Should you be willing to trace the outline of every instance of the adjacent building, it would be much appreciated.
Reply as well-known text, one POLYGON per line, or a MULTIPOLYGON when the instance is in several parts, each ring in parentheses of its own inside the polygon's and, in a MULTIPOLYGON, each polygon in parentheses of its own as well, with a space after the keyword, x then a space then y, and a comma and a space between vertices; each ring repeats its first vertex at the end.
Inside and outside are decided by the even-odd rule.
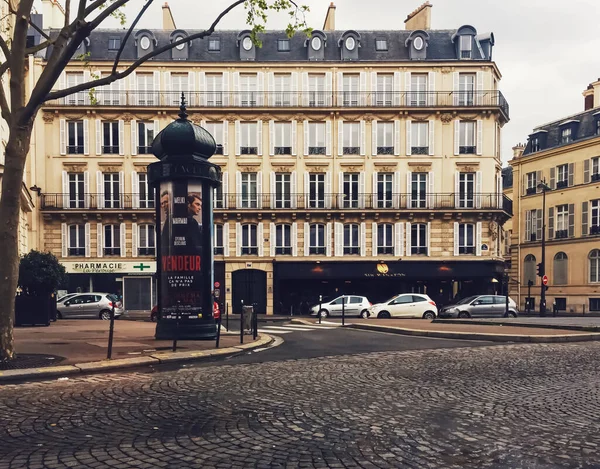
MULTIPOLYGON (((149 309, 154 301, 156 197, 148 185, 145 166, 156 159, 149 153, 153 137, 178 114, 181 92, 186 96, 190 118, 210 131, 219 145, 212 160, 223 168, 222 187, 214 194, 215 288, 222 301, 238 312, 242 303, 255 303, 261 313, 301 313, 321 295, 362 294, 377 302, 400 292, 425 292, 442 304, 458 295, 497 291, 504 269, 501 227, 512 214, 511 201, 503 195, 500 158, 501 128, 509 120, 509 107, 498 87, 501 75, 493 59, 494 37, 467 25, 447 30, 430 30, 431 5, 426 3, 408 16, 405 30, 375 31, 335 30, 335 6, 330 6, 323 30, 315 30, 309 39, 300 33, 289 39, 283 30, 263 33, 261 49, 252 44, 249 30, 215 32, 211 37, 182 45, 143 64, 128 79, 88 92, 79 93, 44 105, 36 128, 41 141, 35 149, 37 182, 41 188, 42 245, 56 253, 69 272, 69 290, 123 291, 126 309, 149 309)), ((123 30, 96 30, 81 49, 90 62, 72 61, 58 84, 65 87, 109 72, 125 35, 123 30)), ((149 51, 192 33, 176 28, 166 5, 163 30, 136 30, 123 49, 121 68, 149 51)))
POLYGON ((541 262, 541 242, 544 225, 546 228, 546 261, 545 272, 548 278, 547 307, 551 311, 554 305, 560 311, 577 312, 600 311, 600 79, 590 85, 584 93, 585 111, 536 127, 530 135, 525 148, 515 152, 515 156, 510 162, 513 169, 513 198, 515 209, 511 247, 512 277, 520 281, 513 285, 512 294, 518 297, 521 308, 525 308, 528 303, 532 310, 539 309, 540 279, 537 275, 537 264, 541 262), (546 210, 544 214, 542 195, 543 188, 540 183, 546 184, 546 210))

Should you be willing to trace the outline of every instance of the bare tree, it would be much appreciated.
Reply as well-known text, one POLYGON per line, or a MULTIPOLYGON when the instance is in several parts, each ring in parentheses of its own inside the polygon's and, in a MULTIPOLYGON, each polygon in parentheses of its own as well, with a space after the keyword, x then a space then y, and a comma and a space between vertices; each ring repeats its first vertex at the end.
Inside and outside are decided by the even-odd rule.
POLYGON ((80 44, 96 29, 101 27, 110 17, 117 17, 124 23, 122 8, 132 0, 64 0, 65 20, 63 27, 55 34, 49 35, 34 24, 31 19, 34 0, 0 0, 8 5, 12 25, 5 35, 0 35, 0 49, 5 60, 0 63, 0 77, 9 74, 9 94, 0 82, 0 105, 1 117, 8 123, 9 133, 5 154, 5 163, 0 202, 0 244, 2 251, 0 268, 0 359, 11 359, 14 354, 13 332, 15 295, 18 279, 18 231, 21 187, 35 118, 41 106, 47 101, 114 82, 127 76, 146 61, 181 44, 211 35, 221 20, 234 9, 241 6, 247 10, 247 24, 251 27, 253 40, 260 46, 260 33, 264 31, 269 12, 287 12, 291 18, 286 30, 290 36, 300 29, 310 33, 304 18, 308 8, 290 0, 235 0, 217 16, 209 28, 158 48, 129 64, 121 72, 117 71, 123 49, 136 25, 153 0, 147 0, 128 29, 109 76, 97 79, 68 88, 52 91, 63 70, 72 59, 80 44), (47 51, 44 69, 27 99, 25 85, 27 72, 28 56, 40 51, 47 51), (42 37, 40 44, 27 48, 27 34, 29 26, 36 29, 42 37), (77 11, 71 11, 76 4, 77 11))

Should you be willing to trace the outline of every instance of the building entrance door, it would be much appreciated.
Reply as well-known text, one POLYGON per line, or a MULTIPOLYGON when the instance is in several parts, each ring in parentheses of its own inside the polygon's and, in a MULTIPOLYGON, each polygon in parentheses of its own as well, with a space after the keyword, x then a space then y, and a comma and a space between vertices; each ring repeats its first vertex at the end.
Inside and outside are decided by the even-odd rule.
POLYGON ((244 305, 255 305, 255 311, 261 314, 265 314, 267 299, 266 293, 267 287, 267 275, 264 271, 253 269, 244 269, 232 272, 232 312, 239 314, 242 310, 242 299, 244 305))
POLYGON ((123 304, 125 309, 129 311, 150 311, 153 306, 152 277, 124 277, 123 280, 124 284, 123 293, 123 304))

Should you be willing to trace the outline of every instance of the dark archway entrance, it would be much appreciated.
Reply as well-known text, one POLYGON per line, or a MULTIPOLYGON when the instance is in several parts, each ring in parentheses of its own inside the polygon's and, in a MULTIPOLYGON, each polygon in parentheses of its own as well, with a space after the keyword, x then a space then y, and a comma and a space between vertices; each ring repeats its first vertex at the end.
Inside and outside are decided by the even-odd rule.
POLYGON ((267 275, 264 271, 253 269, 243 269, 232 272, 232 311, 237 314, 241 313, 242 303, 242 299, 244 305, 255 305, 256 311, 261 314, 266 314, 267 294, 267 275))

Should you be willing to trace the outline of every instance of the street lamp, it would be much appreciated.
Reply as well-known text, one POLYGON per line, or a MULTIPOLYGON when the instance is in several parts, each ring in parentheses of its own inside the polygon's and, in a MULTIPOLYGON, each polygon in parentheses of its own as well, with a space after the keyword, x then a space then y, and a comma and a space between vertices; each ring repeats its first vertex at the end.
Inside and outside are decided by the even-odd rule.
MULTIPOLYGON (((546 233, 546 193, 550 188, 543 179, 537 186, 538 189, 542 191, 542 234, 541 247, 542 251, 541 256, 541 263, 538 275, 543 278, 545 274, 546 255, 545 251, 546 233)), ((542 280, 541 284, 540 303, 540 312, 539 310, 540 317, 546 317, 546 287, 542 280)))

